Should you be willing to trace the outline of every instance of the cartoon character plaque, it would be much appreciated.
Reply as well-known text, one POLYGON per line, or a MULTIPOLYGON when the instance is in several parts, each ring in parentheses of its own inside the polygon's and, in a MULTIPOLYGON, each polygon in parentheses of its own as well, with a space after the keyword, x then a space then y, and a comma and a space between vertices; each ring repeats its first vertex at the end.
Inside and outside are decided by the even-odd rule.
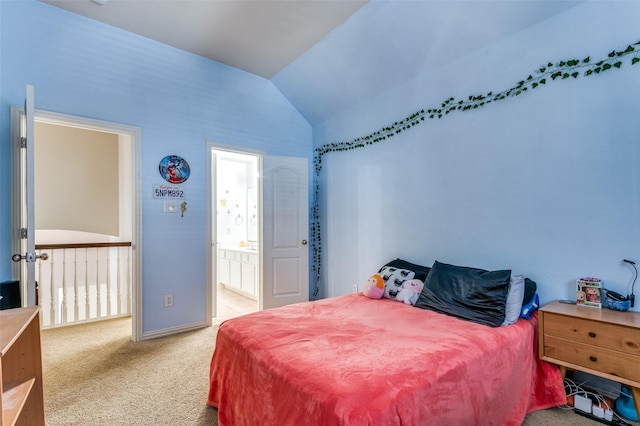
POLYGON ((181 157, 176 155, 168 155, 161 160, 159 164, 159 172, 163 179, 172 184, 179 184, 184 182, 190 177, 190 167, 187 161, 181 157))

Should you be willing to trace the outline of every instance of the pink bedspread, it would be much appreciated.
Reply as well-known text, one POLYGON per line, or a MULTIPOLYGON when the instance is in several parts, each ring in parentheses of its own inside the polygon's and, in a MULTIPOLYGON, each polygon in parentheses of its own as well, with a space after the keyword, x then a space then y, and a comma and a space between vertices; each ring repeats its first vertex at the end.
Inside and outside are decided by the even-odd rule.
POLYGON ((537 359, 537 317, 505 327, 491 328, 386 299, 373 300, 358 293, 264 311, 226 321, 220 326, 211 363, 208 403, 218 408, 219 425, 520 425, 528 412, 566 403, 560 369, 537 359))

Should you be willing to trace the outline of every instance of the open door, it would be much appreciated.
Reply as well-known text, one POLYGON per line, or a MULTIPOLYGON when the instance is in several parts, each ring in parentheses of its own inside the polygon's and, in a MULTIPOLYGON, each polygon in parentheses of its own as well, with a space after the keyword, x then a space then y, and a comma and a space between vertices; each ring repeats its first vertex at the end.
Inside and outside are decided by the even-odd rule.
POLYGON ((12 134, 13 164, 15 168, 13 172, 13 179, 18 179, 21 185, 13 185, 13 188, 20 188, 19 193, 13 195, 15 217, 13 221, 13 253, 12 260, 16 263, 17 273, 14 268, 14 277, 18 277, 21 285, 22 306, 31 306, 38 305, 35 278, 35 263, 37 258, 48 259, 48 254, 36 255, 35 251, 34 178, 34 118, 35 112, 34 101, 34 87, 27 84, 24 115, 12 109, 12 120, 17 121, 11 129, 19 129, 19 134, 12 134))
POLYGON ((263 160, 263 171, 262 175, 263 197, 263 283, 260 301, 260 309, 268 309, 294 303, 309 301, 309 251, 308 238, 309 233, 308 220, 309 213, 308 194, 308 159, 291 157, 265 156, 263 160))
MULTIPOLYGON (((308 222, 309 214, 308 191, 308 159, 278 156, 266 156, 258 154, 260 158, 258 209, 259 213, 257 235, 259 258, 257 283, 258 309, 267 309, 309 300, 309 265, 308 222)), ((207 142, 207 168, 211 174, 207 182, 209 228, 207 232, 209 239, 207 246, 208 268, 207 306, 208 318, 219 317, 216 307, 218 302, 217 289, 221 271, 223 279, 230 279, 231 269, 225 253, 224 259, 218 259, 218 216, 216 212, 221 201, 227 203, 226 194, 217 194, 217 150, 240 153, 231 147, 218 146, 211 142, 207 142)))

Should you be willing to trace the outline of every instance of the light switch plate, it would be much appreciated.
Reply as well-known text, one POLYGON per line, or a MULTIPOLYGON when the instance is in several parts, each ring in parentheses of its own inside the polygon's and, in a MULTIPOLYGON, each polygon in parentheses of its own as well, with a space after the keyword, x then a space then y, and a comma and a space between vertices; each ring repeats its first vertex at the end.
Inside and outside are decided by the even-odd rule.
POLYGON ((167 213, 177 213, 178 209, 177 210, 177 205, 175 201, 164 201, 164 212, 167 213))

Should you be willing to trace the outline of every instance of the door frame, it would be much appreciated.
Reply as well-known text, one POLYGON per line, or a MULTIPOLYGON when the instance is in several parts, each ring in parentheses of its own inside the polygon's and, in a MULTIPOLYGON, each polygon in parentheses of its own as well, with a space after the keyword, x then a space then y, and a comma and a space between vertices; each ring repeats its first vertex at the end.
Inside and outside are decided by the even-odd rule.
MULTIPOLYGON (((131 172, 132 180, 131 184, 132 230, 131 236, 132 240, 132 298, 131 302, 132 310, 132 341, 137 342, 142 340, 142 313, 141 238, 141 209, 140 192, 141 131, 139 127, 76 116, 35 109, 34 116, 35 121, 96 131, 114 133, 128 136, 130 140, 131 172)), ((12 226, 14 231, 20 227, 20 193, 17 187, 19 180, 18 172, 15 167, 12 173, 12 226)), ((20 121, 24 111, 23 107, 11 106, 11 136, 12 144, 19 143, 20 133, 20 121)), ((20 264, 14 264, 12 271, 13 279, 20 279, 20 264)), ((12 149, 12 161, 16 161, 17 149, 12 149)), ((13 236, 12 241, 14 252, 17 239, 13 236)))
POLYGON ((217 316, 217 287, 216 278, 218 265, 217 264, 217 249, 215 255, 213 249, 215 242, 213 237, 214 225, 217 221, 214 209, 215 204, 213 196, 214 190, 215 169, 212 160, 212 155, 213 151, 223 151, 256 156, 258 159, 258 171, 259 175, 258 184, 258 205, 259 203, 258 232, 259 237, 258 246, 259 279, 258 286, 258 309, 262 310, 263 273, 263 264, 262 260, 263 254, 262 240, 263 230, 263 213, 262 204, 263 180, 262 173, 264 152, 247 148, 210 141, 206 141, 206 153, 205 157, 207 174, 206 187, 207 214, 206 231, 206 283, 206 311, 207 325, 212 325, 213 318, 217 316))

